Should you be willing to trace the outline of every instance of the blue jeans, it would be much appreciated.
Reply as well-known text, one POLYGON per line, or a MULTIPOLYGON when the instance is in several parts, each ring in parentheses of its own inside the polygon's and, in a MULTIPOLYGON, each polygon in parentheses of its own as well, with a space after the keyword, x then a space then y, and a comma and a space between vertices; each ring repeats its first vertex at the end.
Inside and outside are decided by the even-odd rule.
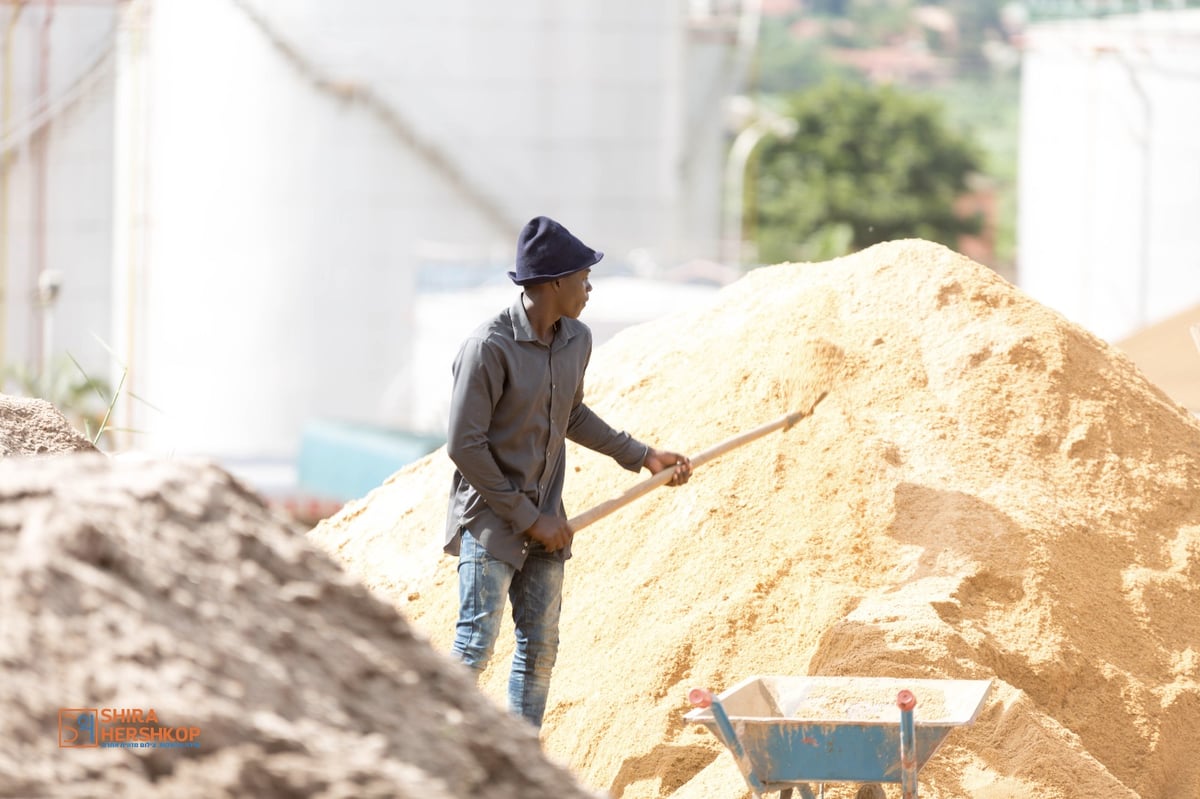
POLYGON ((516 643, 508 684, 508 702, 510 711, 525 718, 537 727, 541 726, 548 695, 551 672, 557 656, 564 563, 558 556, 547 552, 536 542, 532 543, 524 566, 520 570, 490 555, 469 532, 463 530, 458 567, 460 608, 451 655, 479 674, 484 670, 494 650, 507 597, 511 601, 516 643))

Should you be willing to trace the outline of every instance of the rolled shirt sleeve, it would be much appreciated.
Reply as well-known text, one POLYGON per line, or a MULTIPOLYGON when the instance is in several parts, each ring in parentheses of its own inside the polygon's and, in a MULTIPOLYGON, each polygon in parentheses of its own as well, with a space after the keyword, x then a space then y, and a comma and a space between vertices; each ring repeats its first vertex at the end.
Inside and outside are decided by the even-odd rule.
POLYGON ((581 402, 573 410, 567 433, 567 437, 576 443, 611 457, 626 469, 635 472, 641 469, 649 447, 635 439, 628 433, 614 429, 610 426, 587 406, 581 402))

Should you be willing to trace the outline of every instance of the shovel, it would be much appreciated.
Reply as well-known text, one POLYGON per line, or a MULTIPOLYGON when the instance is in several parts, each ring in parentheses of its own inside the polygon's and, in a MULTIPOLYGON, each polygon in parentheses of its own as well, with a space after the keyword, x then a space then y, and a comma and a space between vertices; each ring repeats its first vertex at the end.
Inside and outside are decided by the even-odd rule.
MULTIPOLYGON (((620 495, 599 504, 568 520, 571 530, 576 533, 584 527, 593 523, 635 500, 655 488, 669 483, 675 473, 675 467, 671 466, 637 483, 620 495)), ((790 413, 759 427, 730 438, 694 456, 690 460, 693 469, 717 458, 736 448, 776 430, 788 429, 805 417, 812 415, 817 405, 824 399, 828 392, 823 390, 808 410, 790 413)))

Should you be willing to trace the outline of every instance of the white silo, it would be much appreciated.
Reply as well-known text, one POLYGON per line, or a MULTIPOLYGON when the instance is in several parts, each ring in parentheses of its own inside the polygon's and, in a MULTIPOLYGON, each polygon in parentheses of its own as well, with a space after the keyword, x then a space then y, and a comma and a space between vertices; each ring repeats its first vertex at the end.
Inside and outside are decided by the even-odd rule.
POLYGON ((155 2, 147 19, 149 138, 146 173, 149 225, 144 272, 130 283, 143 292, 134 298, 135 331, 128 342, 134 390, 156 409, 130 401, 136 427, 150 432, 153 447, 223 456, 285 456, 295 451, 303 419, 315 416, 378 420, 380 388, 406 356, 411 288, 405 219, 421 210, 421 165, 373 118, 304 71, 308 60, 296 61, 236 3, 155 2))
POLYGON ((1200 302, 1200 226, 1200 146, 1195 132, 1200 125, 1200 11, 1148 11, 1134 15, 1037 23, 1029 28, 1022 69, 1019 199, 1019 283, 1025 291, 1111 342, 1200 302))
POLYGON ((406 393, 395 388, 411 359, 413 276, 432 250, 457 248, 467 260, 503 270, 523 221, 539 213, 555 215, 605 252, 615 270, 635 247, 666 263, 711 251, 716 239, 718 197, 699 192, 719 173, 723 92, 716 86, 700 107, 684 90, 693 63, 719 64, 733 39, 700 46, 689 39, 688 11, 682 3, 605 2, 399 3, 378 1, 140 0, 143 19, 129 13, 120 58, 126 69, 118 93, 119 181, 119 231, 113 277, 121 354, 129 364, 133 398, 123 405, 126 425, 146 432, 137 445, 235 458, 293 454, 304 419, 319 417, 404 424, 406 393))

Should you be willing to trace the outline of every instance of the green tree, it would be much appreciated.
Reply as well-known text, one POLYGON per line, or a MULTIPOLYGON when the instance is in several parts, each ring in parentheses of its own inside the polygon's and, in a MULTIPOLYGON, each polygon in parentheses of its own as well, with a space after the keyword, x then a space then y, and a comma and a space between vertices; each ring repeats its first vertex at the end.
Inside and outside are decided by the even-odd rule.
POLYGON ((833 81, 787 99, 787 113, 797 121, 797 134, 789 140, 766 139, 751 162, 746 208, 751 209, 749 237, 757 244, 760 262, 827 259, 883 241, 901 238, 920 238, 955 246, 960 235, 979 232, 980 219, 961 217, 955 210, 956 199, 966 191, 968 177, 981 169, 982 157, 974 142, 948 128, 939 103, 888 87, 876 88, 833 81))

